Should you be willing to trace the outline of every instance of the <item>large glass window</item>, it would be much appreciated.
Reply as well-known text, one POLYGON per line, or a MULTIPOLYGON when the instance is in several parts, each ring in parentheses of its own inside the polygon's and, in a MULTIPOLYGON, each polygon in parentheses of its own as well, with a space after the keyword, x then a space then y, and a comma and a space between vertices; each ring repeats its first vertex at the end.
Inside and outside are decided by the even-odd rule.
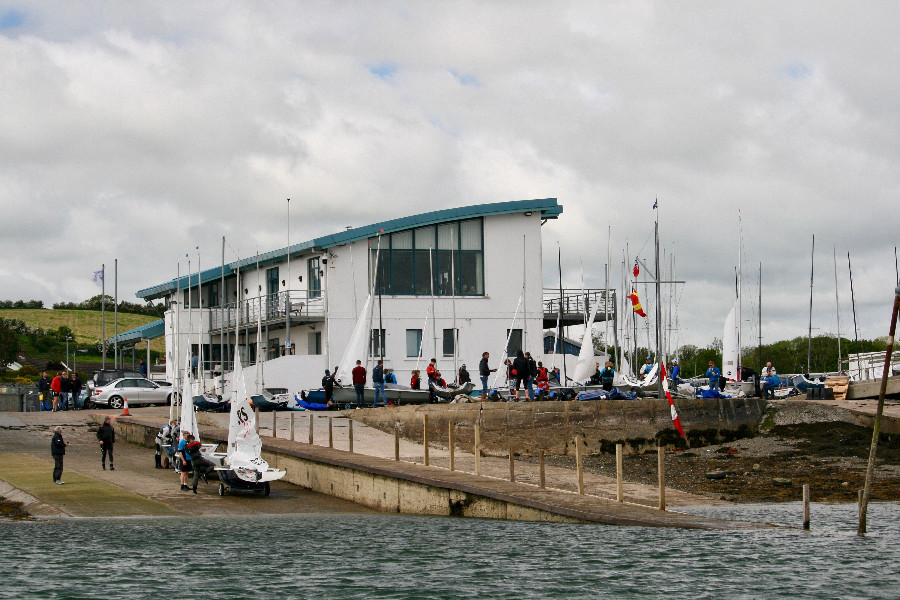
POLYGON ((380 236, 380 253, 378 237, 370 239, 370 276, 375 270, 376 253, 378 265, 376 281, 376 293, 399 295, 484 295, 483 223, 481 219, 468 220, 424 227, 380 236))
POLYGON ((443 329, 443 356, 454 356, 456 347, 456 342, 457 332, 453 329, 443 329))
POLYGON ((383 358, 385 355, 385 329, 372 329, 370 337, 370 355, 374 357, 383 358))
POLYGON ((321 295, 320 261, 320 260, 319 256, 308 259, 308 298, 319 298, 321 295))
POLYGON ((515 357, 518 351, 523 349, 522 346, 522 329, 515 329, 511 330, 507 330, 508 342, 506 354, 510 357, 515 357))
POLYGON ((406 346, 407 350, 406 357, 421 357, 422 341, 422 329, 406 329, 406 346))

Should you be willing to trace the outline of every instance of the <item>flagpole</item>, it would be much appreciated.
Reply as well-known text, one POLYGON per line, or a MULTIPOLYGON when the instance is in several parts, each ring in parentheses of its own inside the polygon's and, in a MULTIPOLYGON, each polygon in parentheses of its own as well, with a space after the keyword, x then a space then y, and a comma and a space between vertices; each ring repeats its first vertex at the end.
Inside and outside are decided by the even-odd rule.
POLYGON ((653 207, 656 212, 655 225, 655 280, 656 302, 656 358, 661 364, 660 372, 657 377, 658 381, 658 398, 662 398, 664 393, 662 372, 664 372, 664 366, 662 365, 661 344, 661 333, 660 329, 661 323, 661 291, 660 274, 659 251, 658 218, 658 200, 653 207))
POLYGON ((118 355, 118 334, 117 311, 118 302, 117 291, 117 257, 114 262, 114 292, 115 296, 114 301, 114 332, 115 336, 114 341, 114 368, 119 368, 118 355))
POLYGON ((102 360, 102 369, 106 370, 106 352, 107 344, 105 332, 105 262, 101 269, 101 322, 102 320, 101 329, 101 338, 102 360))

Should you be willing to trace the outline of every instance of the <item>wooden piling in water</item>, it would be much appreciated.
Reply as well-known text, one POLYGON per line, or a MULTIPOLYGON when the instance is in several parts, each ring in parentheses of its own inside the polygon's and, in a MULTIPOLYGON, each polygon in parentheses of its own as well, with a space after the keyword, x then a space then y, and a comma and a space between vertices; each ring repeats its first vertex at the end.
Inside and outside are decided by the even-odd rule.
POLYGON ((577 435, 575 438, 576 462, 578 485, 578 495, 584 495, 584 489, 583 470, 581 448, 581 443, 582 435, 577 435))
POLYGON ((803 530, 810 530, 810 484, 803 484, 803 530))
POLYGON ((619 443, 616 446, 616 464, 617 502, 624 502, 623 473, 623 444, 619 443))
POLYGON ((424 414, 423 423, 423 433, 424 455, 424 466, 430 466, 429 451, 429 437, 428 433, 429 419, 428 414, 424 414))
POLYGON ((660 511, 666 511, 665 485, 665 450, 664 446, 660 444, 658 447, 658 474, 659 496, 659 502, 658 507, 660 511))

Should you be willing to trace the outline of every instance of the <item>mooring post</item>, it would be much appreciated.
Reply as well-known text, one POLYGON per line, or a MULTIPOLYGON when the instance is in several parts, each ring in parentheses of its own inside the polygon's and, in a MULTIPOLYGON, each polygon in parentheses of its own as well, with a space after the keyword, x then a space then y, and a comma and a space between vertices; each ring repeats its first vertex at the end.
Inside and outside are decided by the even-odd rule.
POLYGON ((349 452, 353 453, 353 420, 348 420, 348 434, 349 448, 349 452))
POLYGON ((583 436, 579 434, 575 438, 576 465, 577 469, 578 485, 578 491, 579 495, 584 495, 583 468, 582 461, 581 446, 580 441, 583 436))
POLYGON ((455 437, 454 422, 449 420, 448 431, 449 459, 449 467, 451 471, 455 471, 455 437))
POLYGON ((428 431, 429 421, 428 414, 426 413, 423 420, 423 433, 424 455, 424 462, 425 466, 430 466, 429 453, 429 440, 428 431))
POLYGON ((617 493, 617 502, 624 502, 623 474, 623 444, 617 442, 616 447, 616 471, 617 493))
POLYGON ((659 495, 659 510, 664 511, 666 510, 665 486, 665 449, 663 445, 659 443, 658 448, 658 473, 659 495))
POLYGON ((254 406, 255 426, 256 431, 257 435, 259 433, 260 425, 260 417, 259 408, 254 406))
POLYGON ((511 482, 515 482, 515 475, 514 456, 515 456, 513 448, 509 448, 509 476, 511 482))
POLYGON ((329 416, 328 421, 328 432, 329 448, 333 448, 333 417, 329 416))
POLYGON ((542 450, 540 453, 539 474, 539 485, 541 489, 544 489, 546 485, 545 468, 545 452, 542 450))
POLYGON ((290 413, 289 420, 290 433, 289 438, 291 442, 295 441, 295 433, 294 429, 295 423, 295 414, 293 411, 290 413))
POLYGON ((309 412, 309 424, 308 441, 309 445, 313 445, 314 441, 314 425, 313 416, 312 412, 309 412))
POLYGON ((803 530, 810 530, 810 484, 803 484, 803 530))
POLYGON ((475 474, 480 476, 481 472, 481 453, 480 430, 480 424, 476 421, 474 431, 474 443, 475 465, 475 474))
POLYGON ((400 444, 399 423, 395 423, 394 434, 394 449, 395 461, 400 461, 400 444))
POLYGON ((273 438, 277 438, 277 411, 273 410, 272 413, 272 436, 273 438))

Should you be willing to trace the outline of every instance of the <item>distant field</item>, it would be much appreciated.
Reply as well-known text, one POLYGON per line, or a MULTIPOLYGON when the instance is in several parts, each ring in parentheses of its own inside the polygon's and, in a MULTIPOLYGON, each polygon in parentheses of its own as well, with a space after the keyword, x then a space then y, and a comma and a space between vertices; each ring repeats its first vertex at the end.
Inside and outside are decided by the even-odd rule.
MULTIPOLYGON (((21 320, 31 327, 39 326, 46 330, 67 326, 73 331, 77 344, 91 344, 100 340, 102 320, 100 311, 39 309, 0 309, 0 318, 21 320)), ((153 321, 158 318, 130 313, 118 313, 118 330, 120 334, 153 321)), ((106 338, 112 338, 115 333, 115 314, 111 311, 106 311, 106 338)), ((159 338, 151 342, 151 349, 156 350, 164 354, 165 349, 163 338, 159 338)))

